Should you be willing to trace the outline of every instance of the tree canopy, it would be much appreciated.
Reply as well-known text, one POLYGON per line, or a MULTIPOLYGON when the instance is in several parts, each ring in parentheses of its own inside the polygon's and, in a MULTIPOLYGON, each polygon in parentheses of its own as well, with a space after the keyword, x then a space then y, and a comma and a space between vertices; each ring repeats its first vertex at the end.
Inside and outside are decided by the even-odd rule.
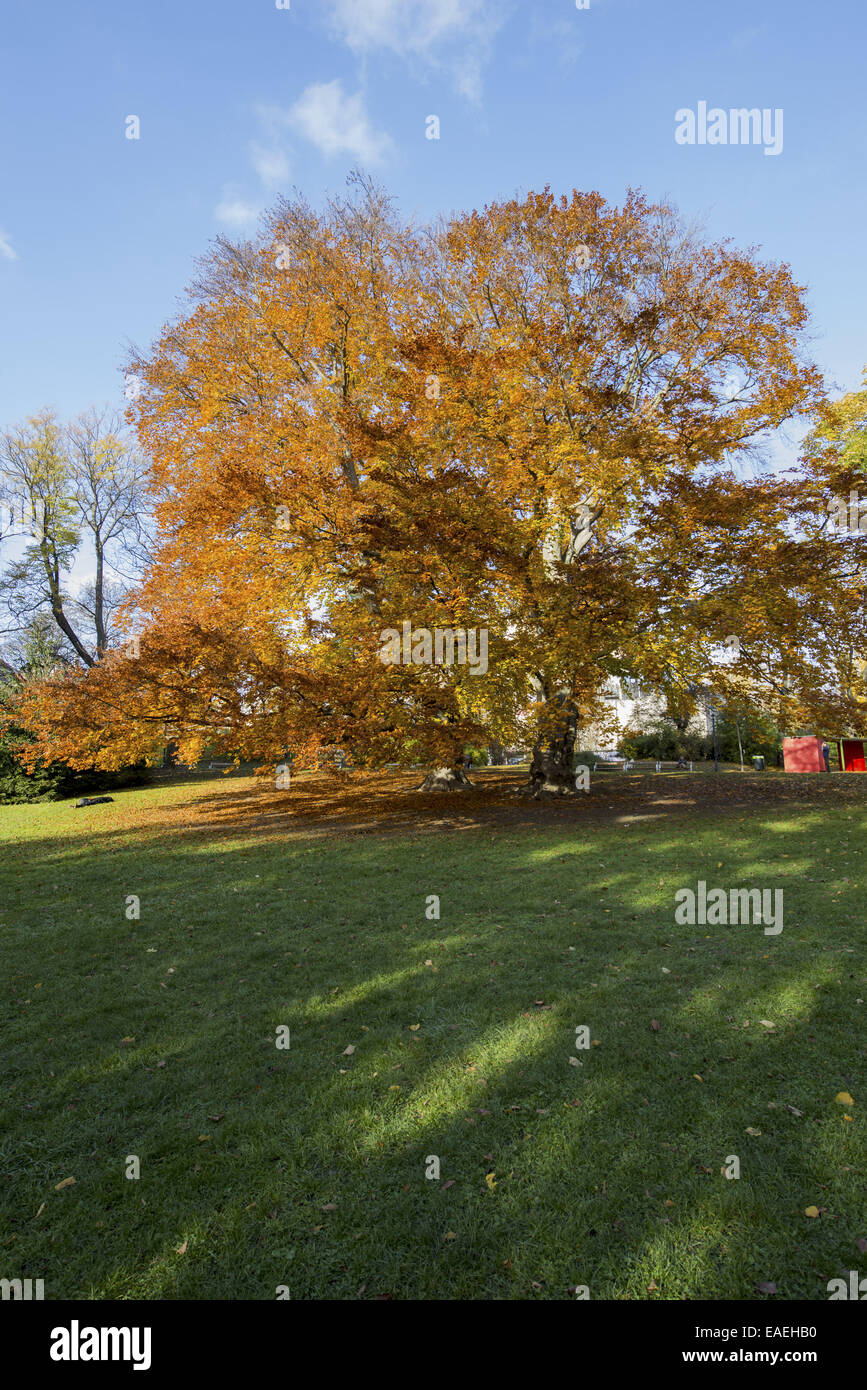
POLYGON ((315 211, 301 199, 277 203, 252 241, 216 240, 189 292, 189 304, 129 366, 141 386, 129 413, 150 466, 157 541, 148 573, 124 612, 137 645, 101 651, 99 662, 27 686, 20 718, 56 756, 111 767, 135 760, 170 736, 189 760, 208 742, 270 766, 290 752, 303 762, 326 744, 351 750, 357 762, 452 760, 465 742, 535 738, 534 788, 565 791, 578 727, 600 713, 600 692, 608 676, 635 676, 679 699, 703 678, 786 719, 842 729, 858 722, 864 688, 852 634, 863 630, 865 537, 828 534, 827 515, 858 461, 835 440, 821 375, 808 356, 805 296, 785 265, 763 263, 756 251, 706 242, 671 210, 632 191, 619 209, 592 192, 556 198, 547 190, 419 227, 402 220, 383 191, 359 176, 351 193, 315 211), (798 418, 820 423, 801 467, 776 475, 753 466, 771 432, 798 418), (486 632, 487 665, 428 660, 424 632, 486 632), (383 634, 408 624, 414 661, 383 662, 383 634), (720 663, 720 647, 735 636, 739 660, 720 663))

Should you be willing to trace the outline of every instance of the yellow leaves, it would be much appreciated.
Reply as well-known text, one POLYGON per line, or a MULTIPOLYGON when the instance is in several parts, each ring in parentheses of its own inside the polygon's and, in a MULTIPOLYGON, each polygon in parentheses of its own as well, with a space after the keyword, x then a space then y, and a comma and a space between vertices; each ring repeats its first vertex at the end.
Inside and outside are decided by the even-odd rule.
POLYGON ((415 1032, 419 1030, 421 1026, 420 1023, 415 1023, 417 1024, 409 1025, 409 1030, 415 1032))
POLYGON ((448 1231, 445 1233, 444 1240, 451 1241, 456 1239, 456 1233, 452 1231, 448 1231))
POLYGON ((844 1091, 839 1093, 835 1097, 835 1101, 840 1104, 848 1106, 853 1106, 855 1102, 851 1095, 847 1092, 844 1091))
POLYGON ((804 1214, 810 1218, 816 1218, 819 1216, 820 1212, 818 1207, 814 1205, 811 1205, 805 1208, 804 1214))
POLYGON ((188 1240, 185 1240, 180 1246, 176 1248, 176 1253, 181 1256, 185 1254, 187 1250, 188 1246, 188 1240))
POLYGON ((56 1184, 54 1190, 59 1191, 77 1183, 75 1177, 71 1176, 59 1182, 61 1183, 56 1184))
POLYGON ((703 1082, 703 1078, 700 1074, 694 1073, 693 1075, 695 1079, 699 1081, 699 1082, 703 1082))
POLYGON ((748 1127, 744 1132, 750 1136, 757 1137, 761 1136, 762 1132, 760 1129, 753 1127, 748 1127))
POLYGON ((485 1181, 490 1191, 493 1191, 497 1183, 494 1172, 489 1172, 485 1177, 485 1181))

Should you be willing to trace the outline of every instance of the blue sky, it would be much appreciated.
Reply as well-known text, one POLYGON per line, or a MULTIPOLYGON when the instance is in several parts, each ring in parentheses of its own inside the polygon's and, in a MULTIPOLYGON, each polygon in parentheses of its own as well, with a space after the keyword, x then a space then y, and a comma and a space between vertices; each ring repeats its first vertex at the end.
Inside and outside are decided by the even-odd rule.
POLYGON ((703 218, 706 236, 759 247, 768 259, 787 261, 808 292, 816 336, 813 351, 833 387, 857 389, 867 357, 864 257, 865 199, 864 0, 839 0, 824 7, 801 0, 590 0, 587 10, 565 0, 292 0, 287 10, 270 0, 42 1, 6 7, 2 29, 3 80, 0 99, 0 428, 52 404, 66 417, 94 403, 124 403, 121 367, 127 341, 147 345, 176 310, 195 263, 218 231, 239 236, 254 230, 256 212, 296 185, 314 204, 342 187, 348 170, 359 164, 379 176, 407 212, 425 218, 551 184, 555 192, 593 188, 619 204, 628 185, 673 200, 688 218, 703 218), (675 142, 675 111, 707 106, 783 110, 783 152, 767 156, 761 145, 682 145, 675 142), (440 117, 440 140, 424 137, 429 115, 440 117), (126 120, 139 116, 140 139, 126 139, 126 120))

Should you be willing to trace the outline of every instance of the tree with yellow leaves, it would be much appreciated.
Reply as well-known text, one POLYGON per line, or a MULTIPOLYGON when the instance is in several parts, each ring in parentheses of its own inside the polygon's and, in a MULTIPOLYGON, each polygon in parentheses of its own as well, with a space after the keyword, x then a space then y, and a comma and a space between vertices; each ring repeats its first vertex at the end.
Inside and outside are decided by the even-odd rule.
POLYGON ((555 199, 547 190, 419 228, 403 224, 382 191, 358 177, 354 192, 315 212, 302 201, 278 203, 252 242, 217 241, 191 291, 191 307, 129 364, 143 386, 130 411, 151 466, 158 541, 153 563, 127 614, 139 640, 136 659, 112 651, 95 667, 30 691, 27 724, 68 759, 131 761, 160 735, 177 737, 189 759, 207 742, 273 765, 290 751, 303 763, 325 744, 352 750, 356 762, 457 762, 464 743, 517 738, 530 702, 537 733, 529 788, 537 795, 573 791, 572 756, 580 723, 594 719, 607 677, 629 674, 679 697, 710 669, 717 689, 751 687, 778 716, 845 717, 847 697, 836 679, 841 625, 853 617, 857 538, 829 545, 824 526, 835 476, 827 460, 783 477, 744 477, 741 466, 771 430, 824 409, 821 374, 803 355, 807 310, 787 268, 689 234, 672 211, 631 192, 620 209, 593 193, 555 199), (485 664, 459 657, 470 636, 485 638, 485 664), (740 661, 719 664, 720 646, 736 634, 740 661), (452 662, 437 659, 436 633, 451 634, 452 662))

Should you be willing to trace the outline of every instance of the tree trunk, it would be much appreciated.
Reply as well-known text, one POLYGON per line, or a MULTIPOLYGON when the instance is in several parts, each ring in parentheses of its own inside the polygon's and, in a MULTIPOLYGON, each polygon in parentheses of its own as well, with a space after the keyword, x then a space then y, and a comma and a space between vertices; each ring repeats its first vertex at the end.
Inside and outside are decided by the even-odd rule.
POLYGON ((570 695, 560 694, 546 701, 540 720, 539 737, 534 747, 530 771, 530 781, 524 790, 537 798, 543 794, 554 795, 576 795, 573 766, 574 752, 578 729, 578 707, 570 695))
POLYGON ((504 750, 502 745, 498 743, 491 743, 488 747, 489 758, 491 766, 499 766, 503 765, 505 760, 504 755, 504 750))

